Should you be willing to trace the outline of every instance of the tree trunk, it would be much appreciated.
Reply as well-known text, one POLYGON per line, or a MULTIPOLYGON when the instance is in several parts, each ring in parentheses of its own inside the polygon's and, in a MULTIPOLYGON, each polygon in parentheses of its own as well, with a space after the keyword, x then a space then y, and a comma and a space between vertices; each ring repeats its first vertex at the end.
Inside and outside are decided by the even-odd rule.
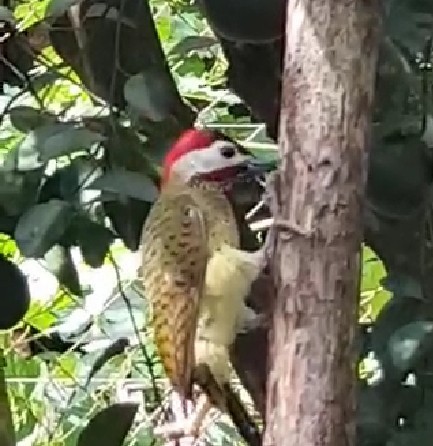
POLYGON ((272 262, 276 294, 270 338, 269 372, 267 386, 267 424, 264 443, 268 446, 354 446, 355 434, 355 375, 356 357, 354 339, 357 323, 361 243, 362 237, 361 211, 367 168, 367 156, 380 23, 379 2, 375 0, 290 0, 288 4, 280 129, 281 173, 274 190, 274 214, 277 225, 276 244, 272 262))

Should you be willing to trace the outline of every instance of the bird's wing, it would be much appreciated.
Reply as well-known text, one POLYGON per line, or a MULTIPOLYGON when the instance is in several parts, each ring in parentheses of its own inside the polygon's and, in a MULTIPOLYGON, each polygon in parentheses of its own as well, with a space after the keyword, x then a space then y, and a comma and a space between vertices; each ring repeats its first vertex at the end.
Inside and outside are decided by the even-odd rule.
POLYGON ((166 373, 175 389, 188 398, 191 388, 191 377, 194 366, 194 346, 200 300, 203 292, 208 255, 207 228, 204 215, 189 194, 180 192, 162 195, 153 207, 146 221, 143 233, 143 259, 142 268, 145 296, 151 303, 153 314, 153 322, 154 338, 166 373))

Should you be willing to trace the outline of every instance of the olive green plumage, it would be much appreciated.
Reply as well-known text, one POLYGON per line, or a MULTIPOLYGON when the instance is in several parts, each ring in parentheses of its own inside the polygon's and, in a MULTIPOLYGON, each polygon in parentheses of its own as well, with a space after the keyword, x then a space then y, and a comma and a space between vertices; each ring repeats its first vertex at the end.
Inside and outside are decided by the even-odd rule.
POLYGON ((189 394, 194 363, 194 345, 201 301, 205 292, 205 281, 207 264, 213 253, 225 245, 237 248, 240 243, 235 219, 229 202, 223 193, 216 188, 208 187, 194 187, 175 184, 166 187, 152 209, 146 221, 143 232, 143 282, 146 296, 151 304, 153 317, 152 322, 155 340, 164 368, 174 387, 185 396, 189 394))

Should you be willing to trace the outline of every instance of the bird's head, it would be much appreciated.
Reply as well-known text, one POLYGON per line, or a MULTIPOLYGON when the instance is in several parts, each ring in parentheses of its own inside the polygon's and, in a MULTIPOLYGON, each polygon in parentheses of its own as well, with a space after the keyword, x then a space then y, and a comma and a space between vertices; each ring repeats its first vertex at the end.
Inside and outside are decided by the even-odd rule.
POLYGON ((245 149, 224 135, 218 132, 206 130, 191 129, 186 131, 177 139, 165 157, 163 167, 162 186, 174 177, 184 183, 188 183, 194 180, 214 182, 229 183, 240 176, 252 177, 264 172, 266 168, 245 149))

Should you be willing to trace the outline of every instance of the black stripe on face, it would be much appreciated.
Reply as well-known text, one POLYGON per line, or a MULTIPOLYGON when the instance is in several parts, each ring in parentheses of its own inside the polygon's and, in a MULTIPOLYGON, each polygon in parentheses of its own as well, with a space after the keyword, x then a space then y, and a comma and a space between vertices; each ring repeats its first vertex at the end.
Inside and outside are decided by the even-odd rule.
POLYGON ((232 139, 226 135, 221 132, 217 131, 214 131, 216 141, 225 141, 229 142, 234 145, 235 145, 239 153, 246 155, 253 156, 251 152, 249 152, 246 148, 239 144, 238 144, 232 139))

